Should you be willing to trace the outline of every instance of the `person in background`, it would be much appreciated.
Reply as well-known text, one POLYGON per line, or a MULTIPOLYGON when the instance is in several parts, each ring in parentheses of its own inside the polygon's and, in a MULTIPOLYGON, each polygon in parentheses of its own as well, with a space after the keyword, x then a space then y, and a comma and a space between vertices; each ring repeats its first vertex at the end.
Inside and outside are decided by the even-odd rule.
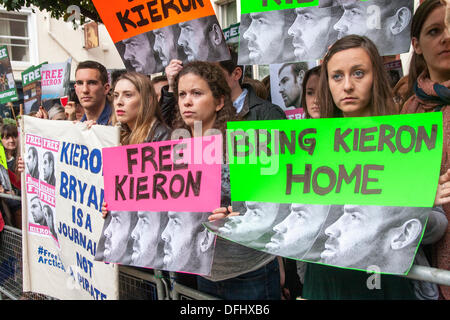
MULTIPOLYGON (((184 66, 175 78, 174 85, 174 91, 178 105, 174 123, 174 128, 188 131, 191 136, 202 136, 220 133, 225 136, 227 122, 237 120, 235 108, 232 103, 230 88, 225 80, 223 70, 216 64, 197 61, 184 66), (200 121, 202 125, 202 131, 194 130, 195 123, 200 121)), ((280 275, 278 261, 274 256, 242 246, 218 237, 216 243, 213 263, 210 276, 201 276, 197 277, 198 290, 205 293, 224 299, 280 299, 280 275)), ((215 209, 208 219, 211 221, 229 216, 224 210, 231 209, 230 202, 230 193, 224 180, 229 180, 229 174, 224 170, 222 180, 222 187, 221 208, 215 209)))
POLYGON ((157 76, 152 79, 152 83, 154 87, 157 97, 158 102, 160 101, 162 92, 162 88, 168 84, 167 76, 163 75, 159 76, 157 76))
POLYGON ((81 105, 84 110, 84 114, 80 121, 82 122, 89 121, 101 125, 110 125, 112 122, 112 108, 107 100, 107 96, 110 89, 110 85, 108 81, 108 73, 105 67, 101 64, 97 62, 88 60, 79 63, 75 73, 75 90, 81 105))
POLYGON ((317 103, 317 92, 320 74, 320 65, 315 67, 307 71, 303 80, 302 91, 301 106, 304 111, 306 119, 313 119, 320 118, 320 109, 317 103))
MULTIPOLYGON (((443 151, 441 165, 441 175, 445 175, 450 168, 450 129, 448 125, 450 117, 450 32, 445 24, 446 8, 439 0, 425 0, 418 8, 413 17, 411 29, 411 40, 414 51, 411 58, 408 84, 409 86, 408 92, 409 98, 402 107, 401 113, 442 112, 444 125, 443 130, 443 151)), ((432 264, 440 269, 450 270, 450 253, 448 249, 450 244, 450 230, 448 226, 444 237, 432 247, 432 264)), ((450 286, 440 286, 441 298, 450 299, 450 286)), ((448 219, 450 216, 450 204, 442 204, 448 219)))
POLYGON ((67 104, 64 109, 65 109, 66 116, 67 120, 76 121, 80 121, 84 114, 84 110, 82 107, 74 90, 72 90, 70 94, 68 103, 67 104))
MULTIPOLYGON (((388 77, 381 58, 375 45, 366 37, 351 35, 338 40, 330 47, 323 61, 319 83, 318 98, 321 118, 350 117, 361 117, 396 114, 388 77)), ((311 263, 307 263, 302 296, 307 299, 415 299, 413 284, 409 279, 386 275, 380 275, 380 289, 370 290, 367 286, 367 273, 359 271, 342 269, 311 263)))

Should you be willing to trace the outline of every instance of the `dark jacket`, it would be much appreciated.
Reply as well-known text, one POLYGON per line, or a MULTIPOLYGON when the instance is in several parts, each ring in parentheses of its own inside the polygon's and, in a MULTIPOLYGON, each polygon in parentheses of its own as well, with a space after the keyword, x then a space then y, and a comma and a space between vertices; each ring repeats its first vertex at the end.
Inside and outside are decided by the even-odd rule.
POLYGON ((255 92, 251 86, 247 84, 243 84, 241 88, 249 90, 245 99, 243 108, 238 115, 240 117, 245 121, 260 120, 275 120, 286 119, 286 115, 282 109, 278 106, 272 103, 257 96, 255 92))
POLYGON ((157 120, 156 121, 155 123, 152 127, 145 141, 146 142, 156 142, 170 140, 171 134, 171 129, 166 125, 157 120))
MULTIPOLYGON (((240 117, 245 121, 260 120, 275 120, 286 119, 286 115, 280 107, 272 103, 257 96, 255 92, 251 86, 247 84, 243 84, 242 87, 249 90, 245 99, 243 108, 238 115, 240 117)), ((173 93, 168 92, 168 84, 162 88, 162 94, 159 102, 163 118, 167 124, 171 125, 174 119, 176 110, 176 101, 173 93)))

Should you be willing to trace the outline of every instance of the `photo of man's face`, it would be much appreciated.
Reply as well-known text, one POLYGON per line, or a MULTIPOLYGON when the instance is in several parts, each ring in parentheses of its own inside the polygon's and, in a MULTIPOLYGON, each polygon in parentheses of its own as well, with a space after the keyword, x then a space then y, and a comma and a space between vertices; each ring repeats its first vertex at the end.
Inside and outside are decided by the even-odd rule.
POLYGON ((322 58, 331 42, 330 38, 334 34, 330 30, 332 26, 333 17, 332 17, 330 8, 295 8, 296 18, 294 22, 288 31, 289 36, 291 36, 295 55, 298 61, 307 61, 322 58))
POLYGON ((162 28, 153 31, 155 38, 153 47, 154 51, 158 54, 163 66, 166 67, 173 58, 174 60, 177 56, 177 52, 176 43, 177 39, 175 39, 175 27, 171 26, 162 28))
POLYGON ((187 61, 192 61, 196 60, 207 61, 208 59, 210 48, 209 49, 208 29, 207 31, 208 25, 204 20, 200 19, 196 19, 180 23, 179 24, 180 29, 181 27, 180 35, 178 39, 178 45, 182 47, 187 57, 187 61))
POLYGON ((280 223, 276 225, 272 230, 276 232, 272 237, 269 243, 266 244, 266 249, 270 252, 294 258, 301 259, 308 250, 313 244, 321 228, 327 217, 330 207, 330 206, 325 205, 292 204, 289 216, 280 223))
POLYGON ((256 64, 262 61, 266 63, 279 61, 281 56, 283 55, 284 45, 282 44, 282 40, 285 36, 284 32, 285 26, 284 15, 279 11, 273 11, 269 12, 251 13, 249 15, 250 23, 247 30, 244 33, 242 37, 248 42, 249 60, 256 64))
POLYGON ((103 234, 105 238, 105 242, 104 257, 106 262, 122 262, 124 256, 126 252, 129 239, 129 232, 133 220, 131 216, 137 212, 130 212, 112 211, 108 214, 110 215, 110 220, 109 224, 105 230, 103 234))
POLYGON ((196 249, 197 244, 195 242, 195 231, 201 222, 197 213, 183 212, 169 212, 168 215, 169 220, 164 230, 161 235, 161 237, 164 242, 164 269, 169 270, 182 270, 188 264, 191 257, 191 252, 196 249))
POLYGON ((123 55, 123 59, 127 61, 133 69, 134 71, 145 74, 150 74, 154 72, 155 68, 155 60, 153 50, 146 34, 144 33, 122 41, 125 49, 123 55))
POLYGON ((31 147, 28 150, 26 157, 26 162, 27 172, 30 173, 37 169, 38 161, 37 151, 35 148, 31 147))
POLYGON ((53 174, 54 168, 54 163, 53 156, 49 153, 45 153, 43 157, 43 161, 42 166, 43 170, 44 180, 48 182, 50 178, 53 174))
POLYGON ((31 216, 32 216, 35 223, 41 225, 46 225, 46 221, 44 213, 39 198, 36 196, 30 200, 30 210, 31 216))
POLYGON ((131 238, 133 239, 132 265, 153 267, 158 254, 157 246, 160 239, 160 231, 163 226, 160 224, 166 222, 167 218, 166 219, 167 212, 154 212, 138 211, 138 221, 131 234, 131 238))
POLYGON ((374 206, 362 206, 344 205, 344 212, 340 218, 326 229, 325 233, 328 237, 325 243, 325 249, 321 254, 322 263, 347 267, 371 265, 370 261, 376 261, 376 253, 382 255, 387 249, 388 242, 383 234, 385 227, 389 225, 389 221, 386 222, 385 215, 380 213, 380 207, 374 206))
POLYGON ((300 78, 295 76, 294 72, 292 70, 292 66, 288 65, 288 66, 282 68, 279 73, 279 91, 282 98, 284 102, 285 107, 288 108, 290 107, 299 108, 301 103, 302 86, 302 82, 303 76, 300 78))
POLYGON ((255 240, 271 229, 271 226, 277 217, 280 206, 280 203, 248 202, 245 202, 246 210, 243 215, 229 217, 227 222, 218 230, 220 234, 227 238, 228 237, 234 241, 238 241, 249 242, 255 240))

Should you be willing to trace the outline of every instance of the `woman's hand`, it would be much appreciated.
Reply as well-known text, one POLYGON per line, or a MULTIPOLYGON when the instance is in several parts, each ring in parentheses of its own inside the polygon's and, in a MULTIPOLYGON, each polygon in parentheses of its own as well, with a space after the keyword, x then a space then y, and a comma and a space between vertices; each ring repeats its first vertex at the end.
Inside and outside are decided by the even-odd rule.
POLYGON ((65 112, 67 119, 67 120, 76 121, 76 106, 74 101, 69 101, 65 107, 65 112))
POLYGON ((448 169, 447 172, 440 176, 434 205, 441 205, 445 204, 450 203, 450 169, 448 169))
POLYGON ((228 208, 222 207, 215 209, 212 213, 208 218, 209 222, 211 222, 226 218, 232 216, 237 216, 241 213, 237 212, 233 212, 232 210, 232 206, 228 206, 228 208))
POLYGON ((108 203, 104 202, 102 204, 102 218, 105 219, 106 219, 107 216, 109 211, 107 209, 107 204, 108 203))
POLYGON ((35 116, 35 117, 43 119, 49 119, 48 112, 41 106, 40 106, 38 111, 35 116))
POLYGON ((175 78, 178 74, 183 68, 182 61, 180 60, 172 59, 169 64, 166 66, 165 71, 168 81, 169 88, 168 92, 173 92, 174 90, 175 78))
POLYGON ((17 170, 20 174, 21 173, 25 171, 25 165, 22 157, 19 156, 17 160, 17 170))

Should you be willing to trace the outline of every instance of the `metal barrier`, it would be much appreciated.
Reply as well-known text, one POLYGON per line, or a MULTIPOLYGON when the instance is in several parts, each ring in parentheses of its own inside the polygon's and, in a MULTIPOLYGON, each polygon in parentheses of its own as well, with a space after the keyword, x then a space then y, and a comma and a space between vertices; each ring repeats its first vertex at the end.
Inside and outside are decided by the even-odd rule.
MULTIPOLYGON (((139 268, 119 266, 119 300, 217 300, 217 298, 198 291, 176 282, 174 273, 169 273, 169 278, 165 277, 161 271, 157 270, 144 270, 139 268)), ((20 299, 31 300, 53 300, 54 298, 40 294, 21 291, 23 287, 22 276, 22 231, 6 225, 0 235, 0 298, 16 300, 20 299)), ((411 279, 431 282, 442 285, 450 286, 450 271, 421 266, 414 265, 406 277, 411 279)))

